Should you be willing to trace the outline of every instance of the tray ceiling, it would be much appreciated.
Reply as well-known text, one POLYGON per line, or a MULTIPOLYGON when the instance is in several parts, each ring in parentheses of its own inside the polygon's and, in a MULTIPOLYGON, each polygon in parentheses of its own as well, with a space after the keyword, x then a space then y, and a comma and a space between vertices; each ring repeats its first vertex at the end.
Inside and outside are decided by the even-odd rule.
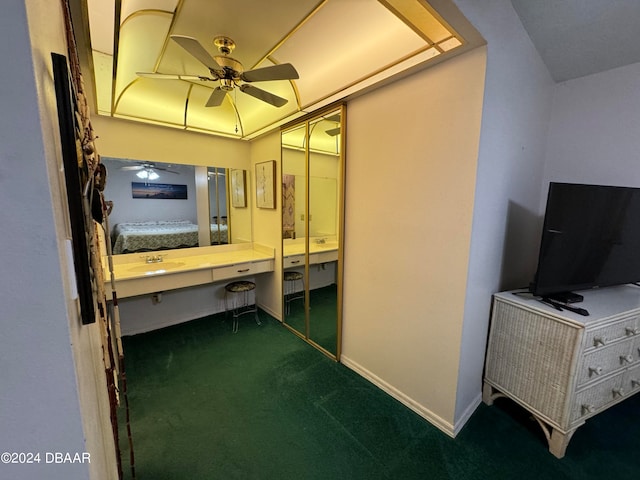
POLYGON ((484 41, 449 0, 323 0, 269 0, 237 0, 233 2, 201 0, 87 0, 84 9, 88 19, 89 59, 96 110, 99 114, 237 138, 250 139, 306 113, 480 45, 484 41), (299 79, 251 82, 251 85, 285 99, 287 103, 281 107, 275 107, 243 92, 237 87, 228 92, 219 106, 206 107, 207 100, 220 81, 204 81, 196 79, 162 79, 141 77, 136 73, 141 72, 212 77, 208 68, 172 39, 171 34, 195 38, 213 58, 221 54, 212 39, 220 35, 231 38, 236 46, 229 56, 241 63, 245 71, 290 62, 298 72, 299 79))

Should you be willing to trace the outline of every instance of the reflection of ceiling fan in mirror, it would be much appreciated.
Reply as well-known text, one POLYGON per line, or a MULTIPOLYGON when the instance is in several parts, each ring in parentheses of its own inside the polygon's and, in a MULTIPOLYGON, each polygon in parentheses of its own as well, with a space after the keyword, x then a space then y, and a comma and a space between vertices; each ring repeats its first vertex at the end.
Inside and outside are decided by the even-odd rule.
POLYGON ((234 50, 235 44, 230 38, 222 36, 214 37, 214 43, 222 55, 212 57, 202 45, 195 38, 178 35, 171 35, 171 38, 190 54, 207 67, 212 77, 197 75, 184 75, 153 73, 137 72, 138 76, 144 77, 166 79, 175 79, 193 81, 219 81, 219 86, 215 87, 206 104, 207 108, 221 105, 227 93, 233 91, 236 86, 242 92, 276 107, 281 107, 286 104, 288 100, 249 84, 240 82, 248 82, 282 80, 290 80, 299 78, 298 74, 294 67, 288 63, 271 66, 245 71, 241 63, 228 55, 234 50))
POLYGON ((146 162, 136 165, 126 166, 122 166, 120 170, 139 171, 136 174, 139 178, 144 179, 154 180, 160 177, 156 171, 156 170, 174 174, 179 174, 179 172, 167 169, 169 168, 156 166, 155 164, 146 162))
POLYGON ((328 117, 325 117, 325 121, 326 120, 337 123, 337 127, 329 129, 325 131, 326 134, 330 136, 334 136, 338 135, 341 131, 340 122, 340 115, 341 114, 337 113, 328 117))

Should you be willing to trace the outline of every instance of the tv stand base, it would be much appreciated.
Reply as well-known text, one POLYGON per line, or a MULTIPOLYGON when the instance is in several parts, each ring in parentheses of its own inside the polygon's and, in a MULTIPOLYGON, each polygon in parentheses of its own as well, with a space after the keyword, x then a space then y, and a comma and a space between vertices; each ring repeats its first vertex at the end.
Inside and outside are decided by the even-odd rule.
POLYGON ((549 295, 545 295, 545 297, 557 302, 567 304, 576 303, 580 303, 585 299, 582 295, 572 292, 561 292, 559 293, 549 295))

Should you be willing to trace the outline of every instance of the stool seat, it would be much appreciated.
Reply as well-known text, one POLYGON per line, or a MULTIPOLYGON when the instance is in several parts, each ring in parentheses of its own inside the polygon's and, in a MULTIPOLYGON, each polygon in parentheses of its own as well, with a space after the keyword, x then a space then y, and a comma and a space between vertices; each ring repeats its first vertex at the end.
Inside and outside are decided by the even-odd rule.
POLYGON ((287 281, 293 281, 300 280, 303 278, 303 274, 301 272, 293 271, 288 271, 284 272, 284 280, 287 281))
POLYGON ((228 292, 238 293, 239 292, 246 292, 255 289, 255 283, 248 281, 238 281, 227 284, 224 289, 228 292))
POLYGON ((258 315, 257 304, 249 302, 249 292, 255 289, 256 286, 254 282, 243 280, 241 281, 235 281, 225 285, 225 313, 231 312, 233 317, 233 324, 232 329, 235 334, 238 330, 238 317, 248 313, 254 313, 257 325, 262 325, 258 315))

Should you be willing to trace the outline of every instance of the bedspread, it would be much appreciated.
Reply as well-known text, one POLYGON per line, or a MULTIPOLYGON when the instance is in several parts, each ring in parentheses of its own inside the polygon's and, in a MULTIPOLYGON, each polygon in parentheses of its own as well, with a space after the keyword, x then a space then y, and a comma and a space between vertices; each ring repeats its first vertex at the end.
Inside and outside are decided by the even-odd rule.
MULTIPOLYGON (((114 226, 112 237, 113 243, 112 250, 114 254, 129 253, 198 246, 198 225, 188 221, 151 221, 148 222, 120 223, 114 226)), ((228 243, 227 225, 210 224, 212 244, 228 243)))

